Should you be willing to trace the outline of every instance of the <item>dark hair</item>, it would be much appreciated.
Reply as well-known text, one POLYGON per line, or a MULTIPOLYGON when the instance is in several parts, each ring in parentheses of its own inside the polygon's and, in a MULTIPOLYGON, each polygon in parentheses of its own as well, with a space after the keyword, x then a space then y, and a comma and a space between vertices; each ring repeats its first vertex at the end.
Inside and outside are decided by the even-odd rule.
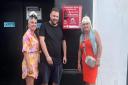
POLYGON ((51 13, 52 11, 59 12, 59 9, 57 8, 52 8, 51 13))

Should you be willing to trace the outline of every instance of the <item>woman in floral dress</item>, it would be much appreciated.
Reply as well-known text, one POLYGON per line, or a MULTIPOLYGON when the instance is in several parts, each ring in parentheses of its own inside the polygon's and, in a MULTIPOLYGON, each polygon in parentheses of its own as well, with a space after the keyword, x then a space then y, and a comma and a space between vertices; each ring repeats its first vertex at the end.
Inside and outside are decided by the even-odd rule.
POLYGON ((22 64, 22 78, 26 80, 26 85, 34 85, 34 79, 37 79, 38 75, 38 65, 40 53, 39 52, 39 43, 38 39, 35 34, 36 33, 34 33, 37 27, 37 14, 35 12, 31 12, 28 20, 28 29, 24 35, 23 36, 23 41, 22 39, 23 45, 22 51, 24 56, 22 64))

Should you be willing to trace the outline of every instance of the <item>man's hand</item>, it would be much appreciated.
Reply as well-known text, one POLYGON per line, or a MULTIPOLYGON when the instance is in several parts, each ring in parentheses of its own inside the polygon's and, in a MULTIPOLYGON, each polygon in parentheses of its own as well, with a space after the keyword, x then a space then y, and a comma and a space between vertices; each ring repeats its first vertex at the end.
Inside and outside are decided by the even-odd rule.
POLYGON ((46 58, 47 61, 49 65, 53 65, 53 61, 51 57, 50 56, 46 58))
POLYGON ((63 59, 63 64, 66 64, 67 62, 67 57, 64 56, 63 59))

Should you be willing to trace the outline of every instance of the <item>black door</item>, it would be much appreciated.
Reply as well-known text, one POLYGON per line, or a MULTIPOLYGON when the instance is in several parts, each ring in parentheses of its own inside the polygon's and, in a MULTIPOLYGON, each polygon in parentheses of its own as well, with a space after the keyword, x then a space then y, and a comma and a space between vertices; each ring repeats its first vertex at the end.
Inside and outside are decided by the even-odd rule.
POLYGON ((0 58, 1 56, 0 62, 1 76, 0 81, 1 85, 15 85, 14 82, 16 83, 18 82, 20 83, 19 79, 21 76, 21 64, 20 66, 22 57, 21 50, 21 43, 23 42, 21 42, 23 31, 23 15, 22 10, 23 12, 22 6, 22 2, 20 1, 4 1, 1 3, 0 4, 1 11, 0 16, 0 25, 1 23, 0 32, 0 58))

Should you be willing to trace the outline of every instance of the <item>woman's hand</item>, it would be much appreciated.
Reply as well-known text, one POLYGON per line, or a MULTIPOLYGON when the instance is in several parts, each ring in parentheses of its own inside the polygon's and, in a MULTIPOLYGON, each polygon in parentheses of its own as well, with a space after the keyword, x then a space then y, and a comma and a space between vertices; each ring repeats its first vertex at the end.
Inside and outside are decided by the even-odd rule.
POLYGON ((79 62, 77 68, 80 73, 81 71, 81 64, 79 62))
POLYGON ((33 69, 31 65, 29 65, 28 68, 28 73, 31 74, 33 73, 33 69))
POLYGON ((97 58, 96 63, 97 66, 100 66, 100 58, 97 58))

